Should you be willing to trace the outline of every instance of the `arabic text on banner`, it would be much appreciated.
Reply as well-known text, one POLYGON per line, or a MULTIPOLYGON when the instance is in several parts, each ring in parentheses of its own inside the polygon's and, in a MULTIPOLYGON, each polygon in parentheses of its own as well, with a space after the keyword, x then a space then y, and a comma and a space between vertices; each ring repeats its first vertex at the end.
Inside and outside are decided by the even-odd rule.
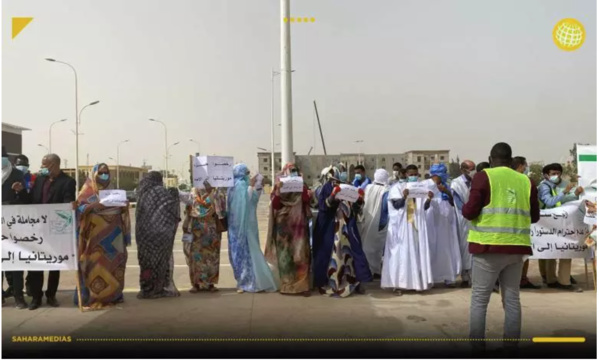
POLYGON ((432 191, 431 182, 427 181, 417 182, 411 182, 407 184, 407 189, 409 190, 408 197, 409 198, 427 198, 428 196, 429 191, 432 191))
POLYGON ((127 206, 126 190, 99 190, 100 203, 107 207, 123 207, 127 206))
POLYGON ((352 202, 356 202, 357 201, 359 197, 358 188, 354 187, 355 186, 344 184, 340 184, 341 191, 336 194, 335 198, 341 200, 352 202))
POLYGON ((553 209, 541 210, 541 217, 538 223, 531 225, 531 238, 533 253, 530 259, 563 259, 586 258, 591 256, 590 250, 584 242, 590 230, 589 226, 584 223, 585 209, 583 201, 574 201, 553 209))
POLYGON ((282 182, 282 186, 280 192, 283 193, 299 193, 303 192, 304 184, 303 178, 301 177, 284 177, 279 180, 282 182))
POLYGON ((209 156, 200 156, 193 159, 193 186, 202 189, 204 188, 204 182, 207 180, 212 187, 233 187, 234 185, 233 173, 234 163, 233 157, 209 156))
POLYGON ((2 208, 2 271, 35 270, 39 271, 46 270, 77 270, 77 265, 75 231, 75 215, 71 204, 38 204, 34 205, 7 205, 2 208))

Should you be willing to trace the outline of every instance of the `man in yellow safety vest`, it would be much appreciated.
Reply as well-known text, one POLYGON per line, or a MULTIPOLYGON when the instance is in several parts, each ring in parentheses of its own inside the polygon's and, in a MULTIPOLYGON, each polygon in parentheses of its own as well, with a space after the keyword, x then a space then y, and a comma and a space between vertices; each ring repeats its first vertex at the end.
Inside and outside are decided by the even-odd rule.
POLYGON ((462 215, 472 223, 468 238, 470 252, 473 256, 472 279, 472 291, 470 313, 470 335, 475 352, 483 352, 485 347, 486 312, 495 282, 499 279, 505 314, 504 337, 507 341, 503 343, 510 352, 516 349, 521 330, 520 284, 524 255, 532 255, 530 235, 531 223, 535 223, 540 219, 540 214, 536 187, 527 176, 511 169, 512 155, 511 147, 505 143, 498 143, 492 148, 489 160, 492 167, 474 175, 469 201, 462 207, 462 215))
MULTIPOLYGON (((558 162, 544 166, 543 171, 544 180, 539 186, 539 197, 542 208, 549 209, 559 207, 564 203, 577 200, 584 191, 583 187, 578 187, 572 192, 576 184, 562 181, 563 168, 558 162)), ((559 259, 559 268, 555 259, 539 259, 539 268, 542 278, 549 288, 561 289, 576 292, 582 292, 582 289, 573 285, 577 283, 571 276, 571 259, 559 259)))

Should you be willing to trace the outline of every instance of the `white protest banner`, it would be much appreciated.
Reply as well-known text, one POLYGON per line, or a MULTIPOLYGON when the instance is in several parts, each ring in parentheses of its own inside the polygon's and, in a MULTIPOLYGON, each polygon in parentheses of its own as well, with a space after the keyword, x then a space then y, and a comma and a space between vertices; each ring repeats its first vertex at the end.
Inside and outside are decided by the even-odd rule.
POLYGON ((213 187, 233 187, 234 185, 233 171, 234 163, 233 157, 211 156, 200 156, 194 158, 193 167, 193 186, 202 189, 204 188, 204 182, 207 181, 213 187))
POLYGON ((408 198, 427 198, 429 192, 433 190, 431 186, 432 182, 427 181, 417 182, 410 182, 407 184, 407 188, 409 191, 408 198))
POLYGON ((597 224, 596 219, 596 212, 591 212, 585 205, 585 214, 583 222, 588 225, 595 225, 597 224))
POLYGON ((295 177, 289 176, 291 177, 284 177, 279 180, 282 182, 282 186, 280 192, 283 193, 299 193, 303 192, 304 182, 302 177, 295 177))
POLYGON ((71 204, 38 204, 34 205, 7 205, 2 207, 2 271, 14 271, 73 270, 77 270, 77 257, 75 231, 75 215, 71 204))
POLYGON ((531 238, 533 254, 529 259, 563 259, 586 258, 591 256, 590 250, 584 242, 590 230, 589 226, 584 224, 583 220, 585 212, 584 201, 572 201, 554 209, 541 210, 541 217, 538 223, 531 225, 531 238))
POLYGON ((358 200, 359 196, 358 188, 355 187, 351 185, 346 184, 342 184, 340 185, 341 191, 336 194, 335 197, 337 199, 351 202, 355 202, 358 200))
POLYGON ((123 207, 127 206, 127 199, 125 190, 99 190, 99 196, 101 204, 107 207, 123 207))
POLYGON ((596 145, 576 145, 577 155, 577 164, 578 174, 580 177, 578 180, 578 184, 584 187, 585 191, 581 198, 595 202, 596 202, 597 165, 597 158, 596 145))

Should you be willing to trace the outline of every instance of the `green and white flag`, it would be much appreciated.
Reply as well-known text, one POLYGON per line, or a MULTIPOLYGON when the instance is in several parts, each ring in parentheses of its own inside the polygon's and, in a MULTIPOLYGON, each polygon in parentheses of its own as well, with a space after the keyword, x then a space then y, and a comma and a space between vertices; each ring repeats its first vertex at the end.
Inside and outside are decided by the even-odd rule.
POLYGON ((583 198, 591 201, 596 202, 597 167, 597 158, 596 145, 577 145, 577 161, 579 180, 579 184, 585 188, 585 193, 583 198))

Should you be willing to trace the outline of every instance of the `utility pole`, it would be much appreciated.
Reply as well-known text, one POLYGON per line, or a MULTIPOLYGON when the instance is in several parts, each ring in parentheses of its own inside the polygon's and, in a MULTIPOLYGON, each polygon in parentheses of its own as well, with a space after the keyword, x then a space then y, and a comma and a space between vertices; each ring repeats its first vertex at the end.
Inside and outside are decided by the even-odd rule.
POLYGON ((281 133, 281 146, 282 166, 294 161, 293 148, 292 102, 291 57, 290 11, 290 0, 280 0, 281 10, 281 16, 279 20, 281 23, 281 122, 282 126, 281 133))

